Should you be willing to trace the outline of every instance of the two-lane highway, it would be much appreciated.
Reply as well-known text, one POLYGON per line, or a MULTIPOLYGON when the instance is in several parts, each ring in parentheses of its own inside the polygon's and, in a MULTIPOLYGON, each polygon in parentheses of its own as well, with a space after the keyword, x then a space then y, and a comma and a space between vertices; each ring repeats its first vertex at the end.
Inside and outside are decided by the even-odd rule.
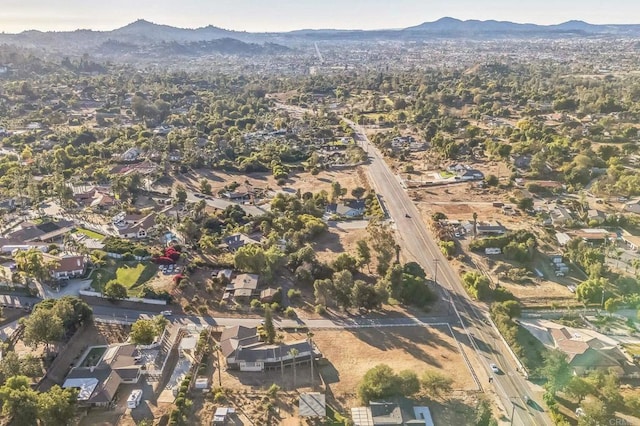
POLYGON ((395 226, 400 239, 399 244, 408 256, 413 258, 432 274, 445 293, 449 294, 453 307, 467 336, 470 346, 489 377, 493 376, 492 382, 509 416, 514 412, 513 425, 547 425, 551 424, 547 415, 540 408, 542 404, 527 404, 524 398, 532 398, 528 384, 514 367, 508 356, 503 356, 509 352, 489 322, 486 306, 472 302, 463 287, 459 276, 452 268, 427 230, 419 212, 396 176, 392 172, 377 149, 369 141, 361 127, 350 121, 345 119, 356 132, 356 140, 365 147, 370 157, 369 171, 372 183, 376 191, 381 197, 389 214, 395 221, 395 226), (497 374, 491 371, 489 366, 493 362, 500 367, 501 373, 497 374))

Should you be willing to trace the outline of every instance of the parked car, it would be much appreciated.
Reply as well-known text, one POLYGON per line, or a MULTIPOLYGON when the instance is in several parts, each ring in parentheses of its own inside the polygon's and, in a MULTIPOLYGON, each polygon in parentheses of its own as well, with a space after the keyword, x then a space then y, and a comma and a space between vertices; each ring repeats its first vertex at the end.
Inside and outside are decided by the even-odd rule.
POLYGON ((499 373, 500 371, 500 370, 496 364, 493 363, 491 364, 490 365, 491 370, 495 373, 499 373))
POLYGON ((161 311, 161 315, 166 316, 164 317, 171 316, 172 316, 172 311, 170 310, 163 310, 165 311, 161 311))

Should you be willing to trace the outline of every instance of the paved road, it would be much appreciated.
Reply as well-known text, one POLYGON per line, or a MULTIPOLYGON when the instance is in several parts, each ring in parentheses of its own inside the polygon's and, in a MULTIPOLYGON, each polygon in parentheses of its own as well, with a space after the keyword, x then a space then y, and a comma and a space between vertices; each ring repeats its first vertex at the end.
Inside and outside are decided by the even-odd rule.
POLYGON ((494 388, 511 418, 511 410, 515 411, 513 425, 551 425, 549 418, 541 409, 541 402, 536 402, 537 408, 524 402, 524 396, 533 397, 526 380, 515 369, 507 348, 503 343, 494 328, 488 323, 486 306, 472 302, 463 288, 458 274, 452 269, 427 230, 423 222, 419 220, 420 214, 413 202, 402 187, 398 178, 393 174, 376 148, 370 143, 361 127, 345 119, 356 131, 356 140, 363 144, 370 156, 371 161, 369 171, 373 185, 385 204, 391 217, 395 219, 395 227, 400 238, 400 244, 405 253, 420 263, 431 274, 449 297, 462 325, 466 329, 468 343, 473 349, 479 361, 486 369, 487 377, 494 376, 494 388), (488 367, 492 363, 498 364, 501 374, 493 374, 488 367))

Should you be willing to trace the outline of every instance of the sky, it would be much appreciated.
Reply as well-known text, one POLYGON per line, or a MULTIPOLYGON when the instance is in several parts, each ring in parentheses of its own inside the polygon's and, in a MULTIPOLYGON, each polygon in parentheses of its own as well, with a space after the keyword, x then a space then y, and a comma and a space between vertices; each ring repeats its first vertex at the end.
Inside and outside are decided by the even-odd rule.
POLYGON ((138 19, 185 28, 194 28, 210 25, 233 30, 256 32, 270 32, 312 28, 363 29, 404 28, 447 16, 460 19, 505 20, 522 23, 555 24, 574 19, 596 24, 640 24, 640 1, 636 0, 105 0, 0 0, 0 32, 13 33, 31 29, 62 31, 79 29, 109 30, 121 27, 138 19))

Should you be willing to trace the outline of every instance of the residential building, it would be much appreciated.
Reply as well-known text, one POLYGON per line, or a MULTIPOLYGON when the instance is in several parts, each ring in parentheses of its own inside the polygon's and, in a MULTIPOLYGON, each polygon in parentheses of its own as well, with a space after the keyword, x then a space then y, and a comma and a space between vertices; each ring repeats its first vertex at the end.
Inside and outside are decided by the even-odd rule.
POLYGON ((253 238, 245 234, 238 233, 223 238, 221 243, 219 247, 227 250, 231 252, 235 252, 240 248, 246 245, 255 244, 261 244, 259 240, 253 238))
POLYGON ((65 256, 61 257, 57 256, 53 256, 45 253, 43 256, 43 260, 47 263, 51 262, 55 265, 50 270, 51 277, 57 280, 81 277, 85 274, 87 265, 85 256, 65 256))
MULTIPOLYGON (((132 239, 140 239, 148 237, 149 232, 156 224, 156 213, 152 212, 133 224, 129 226, 122 228, 118 229, 119 236, 123 238, 132 239)), ((125 225, 127 222, 127 217, 125 217, 125 225)), ((129 224, 131 221, 129 218, 129 224)))
POLYGON ((633 200, 626 203, 623 208, 624 211, 633 213, 640 214, 640 199, 636 200, 633 200))
POLYGON ((603 212, 596 209, 589 209, 588 212, 587 217, 589 222, 595 221, 596 223, 601 224, 606 220, 606 216, 603 212))
POLYGON ((134 384, 138 382, 142 372, 137 349, 134 344, 118 344, 108 346, 104 353, 98 361, 91 360, 87 363, 87 357, 92 348, 87 349, 85 355, 76 367, 72 368, 61 387, 78 389, 78 404, 87 407, 107 407, 114 399, 121 384, 125 383, 134 384))
POLYGON ((559 350, 567 355, 567 360, 575 375, 585 375, 592 371, 612 371, 621 377, 640 378, 640 368, 632 364, 620 350, 615 341, 600 336, 596 333, 587 330, 573 329, 556 325, 547 326, 546 330, 550 338, 546 343, 546 345, 559 350))
POLYGON ((365 200, 349 200, 341 203, 331 203, 326 206, 326 214, 332 216, 336 215, 345 218, 353 218, 363 216, 366 208, 365 200))
POLYGON ((250 299, 256 295, 257 291, 259 276, 255 274, 238 274, 225 289, 222 300, 227 301, 233 299, 250 299))
POLYGON ((270 344, 260 341, 256 327, 250 328, 235 325, 224 330, 220 339, 221 350, 229 369, 247 372, 258 372, 270 369, 280 369, 293 364, 294 360, 291 350, 296 348, 295 364, 306 363, 313 359, 321 358, 322 354, 307 340, 302 340, 277 344, 270 344))
POLYGON ((428 407, 413 407, 413 410, 415 418, 411 418, 409 414, 403 412, 401 408, 398 404, 389 402, 377 402, 371 401, 367 407, 355 407, 351 408, 352 419, 355 426, 408 426, 419 425, 423 426, 427 425, 432 426, 433 422, 428 407))
POLYGON ((557 206, 549 212, 552 224, 555 226, 561 226, 565 224, 569 220, 574 219, 569 211, 569 210, 561 206, 557 206))

